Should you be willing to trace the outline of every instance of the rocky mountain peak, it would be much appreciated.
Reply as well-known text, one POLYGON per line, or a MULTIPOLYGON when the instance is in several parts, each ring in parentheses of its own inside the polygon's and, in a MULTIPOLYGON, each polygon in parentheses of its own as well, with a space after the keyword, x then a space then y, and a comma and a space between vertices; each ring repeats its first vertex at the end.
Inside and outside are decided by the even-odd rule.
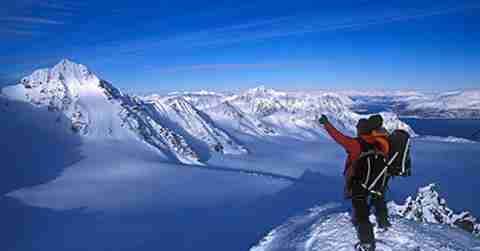
POLYGON ((24 85, 27 88, 34 88, 47 83, 55 83, 69 85, 84 84, 94 82, 98 83, 99 79, 85 66, 81 64, 78 64, 67 59, 64 59, 51 68, 47 68, 36 70, 30 75, 25 77, 21 79, 20 83, 24 85))
POLYGON ((394 214, 405 218, 421 222, 430 223, 450 225, 451 226, 460 228, 477 236, 480 236, 480 224, 475 217, 472 216, 470 212, 466 212, 456 213, 447 206, 447 201, 440 196, 439 189, 436 184, 430 184, 426 186, 419 188, 416 198, 408 197, 403 205, 398 205, 392 202, 390 206, 394 214))

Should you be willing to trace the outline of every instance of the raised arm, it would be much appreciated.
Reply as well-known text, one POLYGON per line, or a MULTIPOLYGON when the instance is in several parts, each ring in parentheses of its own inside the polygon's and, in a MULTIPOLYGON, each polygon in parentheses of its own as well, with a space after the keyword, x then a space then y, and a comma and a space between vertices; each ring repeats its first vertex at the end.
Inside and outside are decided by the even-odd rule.
POLYGON ((353 150, 354 149, 358 148, 358 141, 353 138, 345 135, 339 131, 330 123, 326 117, 326 116, 322 115, 322 118, 319 120, 321 124, 323 124, 325 129, 332 138, 339 144, 348 152, 352 152, 353 150))

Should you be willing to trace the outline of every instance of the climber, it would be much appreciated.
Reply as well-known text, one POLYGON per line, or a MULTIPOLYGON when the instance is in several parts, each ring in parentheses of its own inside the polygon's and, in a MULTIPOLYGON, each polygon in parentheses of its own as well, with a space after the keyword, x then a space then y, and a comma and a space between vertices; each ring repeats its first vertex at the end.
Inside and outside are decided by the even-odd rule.
POLYGON ((379 229, 386 231, 391 225, 388 220, 388 213, 383 193, 379 194, 371 194, 368 190, 361 186, 361 182, 356 179, 361 168, 355 165, 360 156, 368 149, 374 148, 386 155, 389 153, 389 145, 386 130, 382 127, 383 121, 381 115, 374 115, 367 119, 360 119, 356 126, 358 136, 354 138, 344 135, 333 126, 325 115, 322 115, 319 121, 331 137, 347 151, 347 158, 344 171, 345 181, 345 197, 351 199, 352 203, 353 214, 352 221, 355 225, 360 242, 356 245, 356 249, 362 251, 375 251, 375 241, 372 224, 369 220, 370 208, 368 201, 374 206, 379 229))

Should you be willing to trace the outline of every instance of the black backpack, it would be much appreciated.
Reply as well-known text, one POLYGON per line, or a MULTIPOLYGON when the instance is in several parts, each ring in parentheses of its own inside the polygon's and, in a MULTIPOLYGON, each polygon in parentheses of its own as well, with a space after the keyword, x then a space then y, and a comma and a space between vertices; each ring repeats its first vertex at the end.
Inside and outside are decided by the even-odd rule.
POLYGON ((390 176, 411 176, 411 169, 410 146, 410 137, 409 133, 404 130, 397 129, 390 134, 388 138, 390 146, 389 159, 389 169, 388 171, 390 176))
POLYGON ((362 151, 359 157, 354 164, 354 168, 355 172, 354 177, 359 183, 361 187, 370 193, 382 196, 385 191, 389 177, 388 168, 387 156, 373 145, 366 142, 362 139, 358 137, 358 140, 362 148, 362 151))

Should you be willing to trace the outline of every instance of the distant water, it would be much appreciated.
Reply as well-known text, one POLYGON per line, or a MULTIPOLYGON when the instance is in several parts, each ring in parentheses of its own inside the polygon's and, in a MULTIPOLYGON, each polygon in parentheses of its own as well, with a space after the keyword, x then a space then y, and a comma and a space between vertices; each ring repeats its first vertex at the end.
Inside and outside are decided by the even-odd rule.
POLYGON ((360 114, 369 114, 382 112, 388 110, 389 110, 388 107, 392 107, 393 103, 391 99, 389 98, 384 98, 378 97, 374 99, 373 99, 369 97, 352 97, 352 99, 356 104, 352 109, 356 112, 360 114))
POLYGON ((468 139, 473 140, 480 141, 480 120, 470 119, 424 119, 406 118, 402 118, 402 122, 403 121, 410 125, 417 134, 423 135, 444 136, 442 137, 450 136, 459 137, 468 139))
MULTIPOLYGON (((427 119, 405 118, 400 119, 411 126, 417 134, 424 135, 439 136, 444 137, 451 136, 469 139, 472 140, 480 141, 480 119, 427 119)), ((386 108, 392 105, 391 101, 387 98, 378 98, 373 100, 366 98, 359 97, 352 99, 360 104, 352 109, 359 114, 367 114, 378 113, 387 110, 386 108)))

